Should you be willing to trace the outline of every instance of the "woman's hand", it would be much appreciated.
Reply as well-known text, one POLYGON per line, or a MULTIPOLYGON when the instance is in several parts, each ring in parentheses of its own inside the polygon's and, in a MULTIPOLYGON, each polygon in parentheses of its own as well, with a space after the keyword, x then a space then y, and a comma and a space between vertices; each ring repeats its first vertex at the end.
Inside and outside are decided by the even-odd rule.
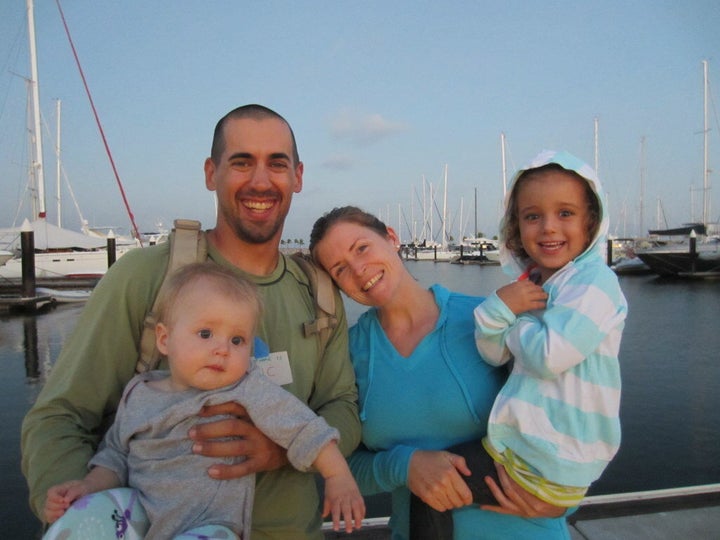
POLYGON ((195 443, 192 449, 193 453, 211 457, 234 457, 245 456, 245 460, 234 465, 216 464, 209 467, 208 474, 213 478, 222 480, 236 478, 263 471, 275 470, 288 463, 286 451, 267 437, 252 423, 244 407, 234 401, 221 404, 203 407, 198 416, 207 417, 219 415, 229 415, 233 417, 196 425, 189 431, 189 436, 195 443), (217 439, 232 438, 229 440, 217 440, 217 439))
POLYGON ((467 466, 464 458, 446 451, 432 451, 416 450, 411 457, 408 478, 408 486, 410 490, 427 504, 439 512, 468 505, 472 502, 472 494, 461 475, 469 476, 471 473, 467 466))
POLYGON ((482 509, 504 514, 514 515, 526 518, 556 518, 565 514, 567 508, 556 506, 541 500, 526 491, 515 482, 507 473, 502 465, 495 463, 498 476, 502 488, 489 476, 485 477, 485 481, 499 504, 498 506, 482 505, 482 509))

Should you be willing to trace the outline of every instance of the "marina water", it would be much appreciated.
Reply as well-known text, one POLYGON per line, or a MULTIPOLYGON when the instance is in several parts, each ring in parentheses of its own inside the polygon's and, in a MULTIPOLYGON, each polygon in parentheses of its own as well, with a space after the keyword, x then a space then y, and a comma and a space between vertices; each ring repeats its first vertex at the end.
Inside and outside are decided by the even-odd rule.
MULTIPOLYGON (((623 433, 621 449, 602 477, 591 488, 590 494, 616 493, 720 483, 720 280, 675 281, 649 276, 620 276, 620 282, 629 304, 629 313, 620 353, 623 383, 621 414, 623 433)), ((0 420, 5 443, 0 458, 0 525, 3 537, 29 539, 38 537, 39 525, 27 506, 27 492, 20 468, 20 423, 41 389, 45 376, 76 323, 82 306, 64 305, 36 315, 1 314, 0 319, 0 420)), ((408 261, 406 265, 419 282, 427 286, 437 282, 462 293, 485 295, 507 282, 499 267, 408 261)), ((352 324, 365 308, 347 300, 348 319, 352 324)), ((370 516, 384 511, 382 499, 368 500, 370 516)))

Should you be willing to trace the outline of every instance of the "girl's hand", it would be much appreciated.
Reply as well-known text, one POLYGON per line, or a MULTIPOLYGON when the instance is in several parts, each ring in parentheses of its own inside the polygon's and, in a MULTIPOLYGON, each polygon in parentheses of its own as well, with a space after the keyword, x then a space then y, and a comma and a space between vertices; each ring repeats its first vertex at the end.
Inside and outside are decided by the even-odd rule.
POLYGON ((408 487, 412 492, 437 511, 443 511, 468 505, 472 502, 472 493, 461 475, 469 476, 471 473, 467 466, 464 458, 446 451, 432 451, 416 450, 411 457, 408 478, 408 487))
POLYGON ((541 287, 528 280, 524 280, 511 283, 500 288, 496 292, 497 295, 515 315, 532 310, 545 308, 548 295, 541 287))

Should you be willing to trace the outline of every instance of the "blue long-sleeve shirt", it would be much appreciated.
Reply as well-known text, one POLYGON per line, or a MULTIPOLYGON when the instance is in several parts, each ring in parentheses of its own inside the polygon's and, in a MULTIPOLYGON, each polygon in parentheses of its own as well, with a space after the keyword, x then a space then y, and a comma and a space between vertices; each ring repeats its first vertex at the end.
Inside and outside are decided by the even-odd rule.
MULTIPOLYGON (((431 288, 440 311, 435 329, 423 339, 410 356, 402 357, 388 339, 377 318, 377 311, 370 308, 350 331, 350 350, 358 384, 363 445, 348 460, 362 492, 366 495, 390 491, 392 498, 391 528, 393 540, 408 539, 409 507, 410 492, 407 487, 408 468, 413 452, 418 449, 437 450, 484 436, 492 403, 505 378, 503 370, 495 368, 482 361, 475 347, 472 309, 483 299, 449 292, 437 284, 431 288)), ((548 519, 526 520, 479 510, 475 505, 453 511, 456 539, 496 540, 511 538, 561 539, 569 538, 564 519, 548 519)), ((484 450, 478 442, 478 451, 484 450)))

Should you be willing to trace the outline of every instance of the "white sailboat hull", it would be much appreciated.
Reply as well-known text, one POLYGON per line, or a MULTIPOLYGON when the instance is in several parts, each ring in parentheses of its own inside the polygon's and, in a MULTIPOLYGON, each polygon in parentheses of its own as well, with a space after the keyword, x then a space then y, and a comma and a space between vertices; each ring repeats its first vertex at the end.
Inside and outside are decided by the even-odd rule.
MULTIPOLYGON (((68 251, 35 253, 35 278, 90 277, 101 277, 108 269, 108 256, 107 251, 101 250, 97 251, 68 251)), ((22 260, 17 257, 7 261, 4 265, 0 266, 0 279, 22 279, 22 260)), ((120 257, 127 249, 117 251, 116 257, 120 257)))
MULTIPOLYGON (((416 260, 445 261, 449 261, 459 254, 456 252, 444 250, 417 250, 416 256, 416 260)), ((410 257, 412 258, 412 253, 410 257)))

